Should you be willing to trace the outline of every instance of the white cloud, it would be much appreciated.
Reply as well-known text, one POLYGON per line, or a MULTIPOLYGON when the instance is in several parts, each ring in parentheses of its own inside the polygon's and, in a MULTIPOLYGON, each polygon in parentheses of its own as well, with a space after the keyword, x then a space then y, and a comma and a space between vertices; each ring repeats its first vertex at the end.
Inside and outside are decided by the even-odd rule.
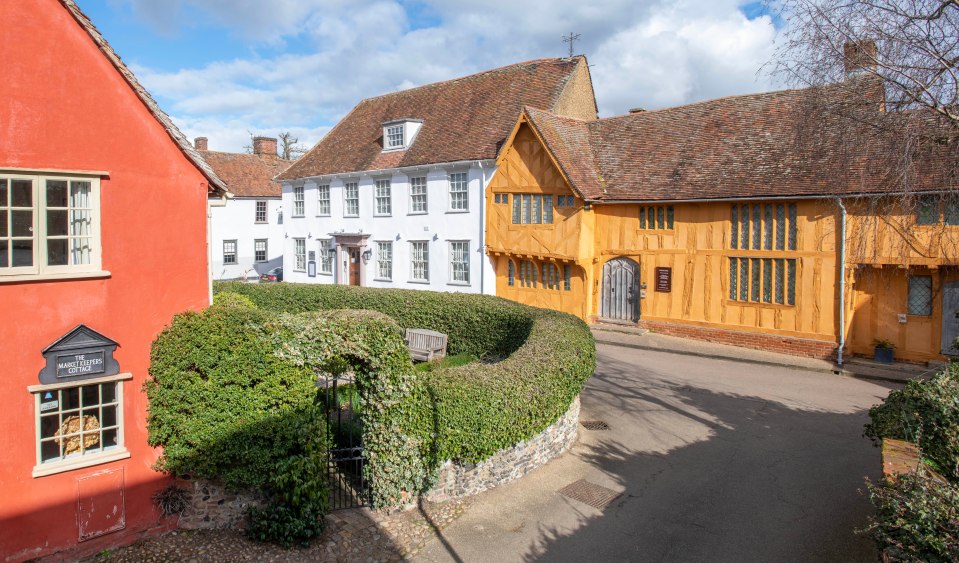
POLYGON ((739 11, 738 0, 598 0, 591 2, 568 0, 491 0, 481 3, 468 0, 425 0, 421 6, 440 23, 425 27, 410 17, 399 2, 388 0, 176 0, 162 4, 147 0, 117 0, 131 3, 141 16, 161 27, 188 9, 199 10, 251 42, 270 43, 293 38, 312 47, 306 54, 287 54, 266 58, 247 57, 192 68, 187 61, 179 72, 163 73, 140 67, 135 70, 146 86, 161 99, 185 130, 210 137, 211 146, 221 146, 217 134, 225 135, 224 150, 240 150, 246 142, 246 131, 293 131, 312 143, 363 98, 529 59, 564 55, 563 35, 571 31, 582 34, 575 52, 588 54, 601 115, 619 114, 636 105, 651 109, 728 95, 770 89, 768 79, 757 79, 757 69, 771 57, 775 30, 768 17, 749 20, 739 11))

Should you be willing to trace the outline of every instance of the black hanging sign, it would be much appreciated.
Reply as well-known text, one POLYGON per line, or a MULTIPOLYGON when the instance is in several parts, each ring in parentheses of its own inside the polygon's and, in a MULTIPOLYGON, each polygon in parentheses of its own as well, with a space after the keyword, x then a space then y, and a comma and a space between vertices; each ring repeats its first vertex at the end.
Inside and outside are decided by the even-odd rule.
POLYGON ((113 355, 118 343, 81 324, 45 348, 42 353, 46 360, 46 365, 39 373, 40 384, 51 384, 88 379, 119 374, 119 366, 113 355))
POLYGON ((655 267, 655 291, 660 292, 671 292, 671 268, 667 267, 655 267))

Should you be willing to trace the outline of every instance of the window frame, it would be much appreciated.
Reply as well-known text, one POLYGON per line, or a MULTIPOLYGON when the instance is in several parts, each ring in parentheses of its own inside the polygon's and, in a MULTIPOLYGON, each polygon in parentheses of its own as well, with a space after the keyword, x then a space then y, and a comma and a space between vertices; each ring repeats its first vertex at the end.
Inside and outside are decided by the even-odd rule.
POLYGON ((268 223, 268 202, 265 200, 255 200, 255 223, 259 224, 263 224, 268 223))
POLYGON ((293 271, 302 272, 306 272, 306 239, 301 237, 292 238, 294 248, 293 251, 294 258, 293 271), (302 246, 302 252, 299 251, 302 246))
POLYGON ((374 280, 381 281, 392 281, 393 267, 393 241, 374 241, 376 245, 376 275, 374 280), (388 248, 387 259, 383 259, 383 249, 388 248), (383 275, 383 269, 385 263, 388 272, 386 276, 383 275))
POLYGON ((430 279, 429 262, 429 240, 416 240, 414 241, 409 241, 410 245, 410 264, 409 281, 413 283, 429 283, 430 279), (425 278, 420 278, 415 277, 417 269, 417 262, 422 262, 425 273, 425 278), (423 259, 417 261, 417 245, 422 245, 425 250, 423 259))
POLYGON ((384 125, 384 151, 400 150, 406 148, 406 130, 405 123, 397 123, 393 124, 384 125), (393 142, 397 135, 399 140, 398 144, 393 142))
MULTIPOLYGON (((101 195, 101 177, 107 173, 99 172, 65 171, 61 173, 54 171, 31 172, 16 170, 0 171, 0 180, 4 181, 6 196, 0 199, 0 214, 9 213, 6 233, 0 236, 0 240, 11 245, 14 240, 12 214, 14 209, 12 184, 14 180, 31 182, 31 204, 30 208, 18 206, 19 211, 30 209, 32 214, 31 228, 32 254, 32 264, 28 266, 12 266, 12 249, 7 252, 2 263, 11 265, 0 267, 0 282, 44 279, 96 277, 105 277, 110 273, 102 271, 101 195), (68 241, 67 255, 69 260, 73 252, 70 245, 74 238, 87 238, 89 246, 89 261, 85 264, 49 265, 48 241, 64 239, 68 241), (89 207, 81 208, 89 213, 88 233, 81 236, 70 233, 70 217, 74 208, 70 205, 72 181, 89 183, 89 207), (67 182, 67 207, 48 206, 46 195, 46 185, 49 180, 67 182), (48 210, 66 210, 68 219, 67 235, 49 235, 48 210)), ((19 240, 27 240, 27 236, 19 236, 19 240)))
POLYGON ((293 218, 305 216, 305 194, 303 186, 293 186, 293 211, 291 215, 293 218))
POLYGON ((322 216, 326 217, 331 216, 331 201, 330 184, 321 184, 317 186, 317 216, 322 216))
POLYGON ((418 215, 427 214, 429 209, 428 185, 427 176, 409 177, 409 210, 408 214, 413 215, 418 215), (417 198, 422 197, 422 210, 417 210, 417 198), (414 193, 414 190, 422 189, 422 193, 414 193))
MULTIPOLYGON (((115 375, 61 383, 32 385, 27 387, 27 391, 33 395, 34 407, 34 424, 35 462, 31 477, 36 478, 93 466, 129 458, 130 453, 125 444, 125 404, 123 388, 123 382, 132 379, 132 373, 121 373, 115 375), (109 449, 88 454, 82 453, 78 456, 43 462, 42 442, 47 440, 42 439, 42 416, 50 416, 50 410, 41 411, 41 394, 48 392, 58 392, 57 411, 62 418, 63 407, 59 404, 60 390, 107 384, 115 384, 115 397, 117 444, 109 449)), ((102 418, 102 395, 99 394, 98 411, 102 418)), ((82 415, 83 411, 78 405, 78 412, 82 415)), ((83 397, 82 389, 77 395, 83 397)))
POLYGON ((449 267, 449 285, 456 285, 467 286, 471 285, 470 266, 471 268, 470 251, 470 240, 450 240, 448 243, 449 267), (454 247, 458 245, 465 245, 465 250, 460 250, 464 259, 460 261, 455 260, 457 251, 454 247), (456 279, 457 273, 457 264, 462 268, 458 271, 465 276, 465 279, 456 279))
POLYGON ((909 316, 932 317, 934 310, 934 303, 933 291, 934 285, 932 276, 928 274, 916 274, 908 276, 907 287, 907 311, 909 316), (914 283, 921 280, 927 281, 928 287, 926 289, 928 296, 928 301, 924 303, 925 307, 924 312, 915 312, 913 305, 913 298, 912 298, 914 283))
POLYGON ((329 251, 334 248, 332 243, 333 239, 331 238, 320 238, 318 242, 320 258, 317 272, 321 275, 333 275, 333 264, 334 260, 333 253, 329 251))
POLYGON ((392 192, 391 181, 388 177, 374 180, 374 216, 381 217, 385 217, 392 216, 392 192), (385 195, 381 195, 381 190, 385 190, 385 195), (380 204, 384 204, 382 208, 380 204))
POLYGON ((360 217, 359 181, 350 181, 348 182, 344 182, 343 189, 343 217, 360 217), (351 202, 355 205, 355 212, 350 212, 351 202), (351 190, 354 193, 355 197, 350 197, 351 190))
POLYGON ((238 239, 226 239, 222 241, 222 261, 223 265, 238 265, 238 239), (232 253, 228 253, 227 248, 228 244, 232 244, 232 253), (232 256, 232 261, 228 261, 228 256, 232 256))
POLYGON ((455 213, 465 213, 469 212, 469 177, 468 172, 451 172, 447 174, 448 190, 448 212, 455 213), (463 207, 457 207, 453 205, 461 198, 458 196, 462 196, 463 207), (458 179, 454 180, 454 177, 459 177, 462 176, 462 182, 458 179), (462 186, 462 190, 458 189, 454 190, 454 187, 462 186))
POLYGON ((254 239, 253 243, 254 253, 254 263, 263 263, 268 262, 269 258, 268 247, 269 249, 268 239, 261 238, 259 239, 254 239), (261 242, 263 246, 262 253, 264 254, 262 259, 257 256, 260 251, 257 247, 261 242))

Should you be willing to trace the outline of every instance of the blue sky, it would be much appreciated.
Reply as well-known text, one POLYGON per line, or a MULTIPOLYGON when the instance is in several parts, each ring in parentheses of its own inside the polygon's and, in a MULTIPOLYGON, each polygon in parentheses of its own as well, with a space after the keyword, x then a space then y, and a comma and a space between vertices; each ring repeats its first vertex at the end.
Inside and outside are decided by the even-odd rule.
POLYGON ((759 69, 771 58, 779 21, 771 17, 763 3, 732 0, 531 0, 488 0, 481 3, 467 0, 77 0, 81 7, 188 137, 208 136, 213 150, 242 151, 250 133, 272 135, 289 130, 311 146, 362 98, 536 58, 566 56, 562 36, 572 31, 581 34, 575 50, 588 56, 601 115, 616 115, 638 106, 653 109, 735 94, 771 89, 775 84, 759 69))

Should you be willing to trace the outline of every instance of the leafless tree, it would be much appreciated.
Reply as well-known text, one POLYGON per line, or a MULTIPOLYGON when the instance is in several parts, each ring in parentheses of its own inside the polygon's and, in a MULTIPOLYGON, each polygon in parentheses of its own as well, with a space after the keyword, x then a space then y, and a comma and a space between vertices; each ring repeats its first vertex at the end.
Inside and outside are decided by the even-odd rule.
POLYGON ((925 108, 936 112, 953 127, 959 128, 959 0, 770 0, 772 7, 784 18, 785 25, 771 70, 792 85, 804 87, 840 83, 851 73, 873 76, 880 80, 885 91, 886 110, 892 112, 925 108))
POLYGON ((278 133, 279 147, 279 154, 283 159, 290 160, 294 160, 306 153, 308 149, 303 145, 299 144, 299 140, 298 137, 294 137, 292 133, 288 131, 278 133))

